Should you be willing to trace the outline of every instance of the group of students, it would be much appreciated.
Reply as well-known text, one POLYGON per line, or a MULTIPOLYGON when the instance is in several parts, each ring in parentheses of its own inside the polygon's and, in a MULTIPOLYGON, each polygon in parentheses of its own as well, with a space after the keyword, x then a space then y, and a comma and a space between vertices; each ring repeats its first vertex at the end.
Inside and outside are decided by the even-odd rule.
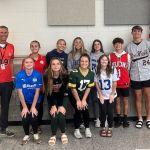
MULTIPOLYGON (((116 127, 123 125, 123 127, 129 127, 129 123, 127 119, 128 111, 128 103, 130 80, 131 78, 131 86, 134 90, 137 114, 138 118, 136 125, 137 128, 142 128, 143 122, 141 107, 142 91, 143 89, 146 102, 146 110, 147 114, 146 123, 148 129, 150 129, 150 65, 149 61, 150 57, 150 42, 142 39, 141 35, 143 30, 141 26, 134 26, 132 29, 133 40, 127 47, 127 51, 124 50, 124 41, 120 38, 115 38, 112 43, 115 51, 107 55, 104 52, 102 42, 97 39, 93 41, 91 53, 90 53, 85 49, 83 41, 81 37, 76 37, 73 41, 71 53, 67 54, 64 51, 66 47, 66 41, 63 39, 59 39, 56 44, 56 49, 53 50, 47 53, 45 57, 39 54, 40 44, 37 40, 30 43, 31 54, 23 60, 21 71, 16 74, 16 87, 20 101, 20 107, 23 127, 25 135, 22 140, 23 145, 27 143, 30 139, 30 124, 32 127, 33 138, 37 144, 42 143, 39 135, 42 131, 40 127, 43 113, 43 107, 44 95, 46 95, 48 104, 48 110, 51 120, 51 127, 52 135, 47 143, 50 145, 56 145, 56 137, 57 129, 59 128, 61 132, 61 142, 64 144, 68 143, 68 138, 65 133, 66 125, 65 115, 67 110, 67 104, 69 100, 74 109, 74 128, 75 126, 74 136, 79 139, 83 137, 80 131, 80 127, 83 122, 85 129, 85 137, 91 138, 92 134, 89 125, 89 108, 88 106, 89 100, 92 104, 95 117, 95 127, 101 127, 100 136, 105 137, 112 137, 114 101, 116 100, 116 119, 114 125, 116 127), (121 117, 120 98, 122 96, 123 104, 123 117, 121 117), (108 124, 106 126, 106 119, 108 124)), ((0 35, 1 41, 1 30, 9 30, 2 25, 0 28, 0 35)), ((5 52, 3 53, 1 47, 1 58, 3 59, 5 52)), ((6 70, 2 64, 0 72, 6 70)))

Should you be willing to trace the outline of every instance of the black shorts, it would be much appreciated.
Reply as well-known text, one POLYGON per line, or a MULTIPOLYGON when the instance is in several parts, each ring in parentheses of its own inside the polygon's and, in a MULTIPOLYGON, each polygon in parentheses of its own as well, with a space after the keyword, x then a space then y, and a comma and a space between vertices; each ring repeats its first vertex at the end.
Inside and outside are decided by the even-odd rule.
POLYGON ((117 97, 121 97, 120 96, 124 97, 128 97, 129 95, 129 88, 118 88, 116 89, 117 93, 117 97))
POLYGON ((150 80, 142 81, 132 81, 131 79, 131 87, 134 89, 141 89, 145 87, 150 87, 150 80))

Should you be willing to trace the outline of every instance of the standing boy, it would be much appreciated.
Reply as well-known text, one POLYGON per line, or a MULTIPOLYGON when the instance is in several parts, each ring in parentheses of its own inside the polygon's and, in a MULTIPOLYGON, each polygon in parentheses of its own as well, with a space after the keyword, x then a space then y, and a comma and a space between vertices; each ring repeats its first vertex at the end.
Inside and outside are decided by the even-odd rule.
POLYGON ((122 120, 123 122, 123 127, 129 127, 129 122, 127 121, 128 107, 129 88, 130 84, 129 70, 130 60, 130 55, 123 50, 123 46, 124 42, 123 39, 119 38, 115 38, 112 43, 113 43, 113 48, 114 46, 115 51, 110 54, 110 59, 112 66, 113 66, 117 69, 118 73, 119 79, 117 82, 117 91, 116 106, 116 110, 117 116, 115 122, 114 127, 118 127, 122 125, 122 120), (120 100, 121 96, 123 100, 123 120, 121 119, 121 115, 120 100))
POLYGON ((150 41, 142 39, 142 32, 143 30, 141 26, 140 26, 137 25, 132 28, 132 32, 131 33, 133 37, 133 41, 129 43, 128 47, 127 45, 127 50, 131 57, 130 78, 131 76, 131 87, 133 88, 135 96, 135 102, 138 119, 136 126, 138 128, 142 128, 143 124, 142 111, 142 92, 145 99, 146 117, 146 125, 149 130, 150 128, 150 41))

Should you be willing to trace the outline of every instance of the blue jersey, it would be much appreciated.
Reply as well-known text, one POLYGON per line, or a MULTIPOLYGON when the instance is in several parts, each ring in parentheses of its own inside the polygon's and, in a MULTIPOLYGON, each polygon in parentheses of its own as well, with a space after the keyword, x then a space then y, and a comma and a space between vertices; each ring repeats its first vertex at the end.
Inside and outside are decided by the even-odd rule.
MULTIPOLYGON (((29 77, 26 73, 25 70, 21 70, 23 71, 18 72, 16 76, 16 89, 22 89, 23 94, 25 99, 25 102, 28 104, 32 104, 33 102, 34 97, 36 89, 39 88, 43 87, 42 86, 42 78, 41 74, 37 71, 33 70, 32 74, 29 77)), ((39 96, 37 103, 40 103, 41 99, 41 96, 39 96)))

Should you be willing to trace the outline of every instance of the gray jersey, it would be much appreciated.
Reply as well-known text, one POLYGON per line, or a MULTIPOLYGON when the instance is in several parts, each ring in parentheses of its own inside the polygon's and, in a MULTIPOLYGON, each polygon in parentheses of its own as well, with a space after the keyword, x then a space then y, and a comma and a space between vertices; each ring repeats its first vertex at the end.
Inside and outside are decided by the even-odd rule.
POLYGON ((81 55, 80 53, 76 53, 75 57, 73 58, 75 59, 73 59, 71 54, 68 55, 68 62, 67 67, 68 65, 68 71, 71 72, 73 70, 78 68, 79 66, 79 59, 81 55))
POLYGON ((127 52, 130 54, 131 58, 130 74, 131 80, 136 81, 145 81, 150 79, 150 41, 144 40, 139 44, 137 45, 133 42, 129 43, 129 45, 127 47, 127 52))
MULTIPOLYGON (((81 54, 80 53, 76 53, 74 57, 75 58, 72 58, 72 54, 70 52, 68 55, 68 64, 67 62, 68 71, 71 72, 73 70, 78 68, 79 66, 79 61, 81 54)), ((88 54, 89 54, 87 50, 86 52, 88 54)))
POLYGON ((100 56, 104 54, 105 53, 100 52, 98 53, 91 53, 90 56, 90 60, 91 58, 90 63, 90 67, 93 72, 96 73, 98 61, 100 56))

